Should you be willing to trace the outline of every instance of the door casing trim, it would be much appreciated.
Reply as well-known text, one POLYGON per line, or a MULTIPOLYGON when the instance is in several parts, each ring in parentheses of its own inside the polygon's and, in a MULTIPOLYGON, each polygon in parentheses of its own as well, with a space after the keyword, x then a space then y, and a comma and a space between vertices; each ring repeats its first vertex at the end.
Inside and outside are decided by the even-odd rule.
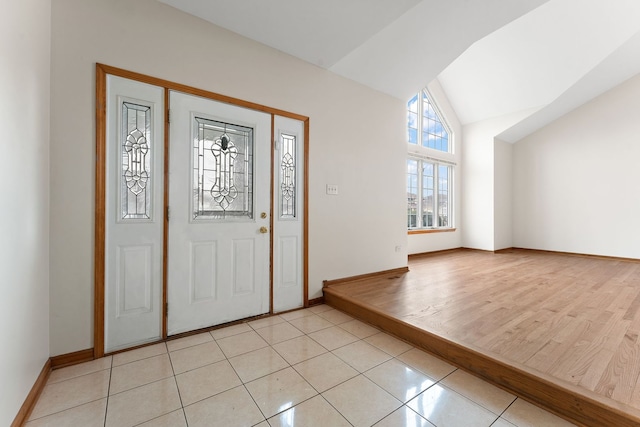
MULTIPOLYGON (((304 307, 309 307, 308 292, 308 221, 309 117, 181 84, 103 64, 96 63, 96 95, 95 176, 94 277, 94 358, 104 357, 105 297, 105 253, 106 231, 105 221, 106 197, 106 107, 107 75, 114 75, 164 88, 164 183, 168 182, 169 114, 169 93, 173 90, 270 114, 272 122, 271 147, 271 209, 273 213, 273 171, 275 136, 273 121, 276 115, 302 121, 304 126, 303 168, 303 259, 303 299, 304 307)), ((165 309, 167 302, 167 259, 163 256, 162 338, 167 339, 167 318, 165 309)), ((164 185, 164 204, 163 251, 166 256, 168 241, 168 220, 166 214, 168 203, 168 186, 164 185)), ((270 243, 269 312, 273 314, 273 240, 271 236, 270 243)))

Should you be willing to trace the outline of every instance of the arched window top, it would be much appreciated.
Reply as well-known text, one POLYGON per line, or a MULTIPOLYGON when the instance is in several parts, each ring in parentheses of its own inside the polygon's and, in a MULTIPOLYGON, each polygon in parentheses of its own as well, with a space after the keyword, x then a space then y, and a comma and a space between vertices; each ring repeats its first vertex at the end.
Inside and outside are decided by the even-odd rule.
POLYGON ((451 133, 448 126, 444 120, 435 103, 431 101, 430 96, 425 88, 408 100, 407 106, 407 117, 408 143, 410 144, 445 152, 452 152, 451 133))

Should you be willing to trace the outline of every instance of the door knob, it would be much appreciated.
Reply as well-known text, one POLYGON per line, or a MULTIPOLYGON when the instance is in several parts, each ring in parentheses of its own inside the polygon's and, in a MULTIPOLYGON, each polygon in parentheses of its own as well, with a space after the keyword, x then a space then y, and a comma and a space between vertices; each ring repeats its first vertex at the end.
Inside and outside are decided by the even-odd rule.
POLYGON ((268 228, 264 226, 262 226, 262 228, 261 226, 259 230, 260 232, 260 233, 264 234, 268 232, 268 228))

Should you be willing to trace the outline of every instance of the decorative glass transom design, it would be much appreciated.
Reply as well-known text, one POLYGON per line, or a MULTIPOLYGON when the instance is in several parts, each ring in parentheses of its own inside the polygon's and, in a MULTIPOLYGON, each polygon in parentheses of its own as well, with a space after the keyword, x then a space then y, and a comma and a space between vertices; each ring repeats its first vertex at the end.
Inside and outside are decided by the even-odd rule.
POLYGON ((285 219, 289 219, 296 218, 296 171, 297 167, 296 160, 296 145, 297 139, 295 135, 281 134, 280 139, 280 150, 281 156, 280 165, 280 218, 285 219))
POLYGON ((193 167, 193 219, 253 218, 253 128, 196 117, 194 122, 195 132, 193 151, 194 160, 193 167))
POLYGON ((151 154, 151 107, 123 101, 121 111, 122 116, 121 143, 122 174, 120 187, 121 213, 121 219, 151 219, 151 213, 151 154))

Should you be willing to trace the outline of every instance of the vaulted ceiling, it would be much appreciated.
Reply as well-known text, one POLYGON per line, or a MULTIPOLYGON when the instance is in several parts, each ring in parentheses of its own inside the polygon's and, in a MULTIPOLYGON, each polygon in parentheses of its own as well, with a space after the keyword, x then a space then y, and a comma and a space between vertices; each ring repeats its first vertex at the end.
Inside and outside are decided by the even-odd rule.
POLYGON ((527 118, 502 134, 500 138, 514 142, 565 113, 640 72, 640 2, 636 0, 354 0, 158 0, 164 3, 375 89, 404 100, 437 77, 463 125, 520 111, 528 111, 527 118))

